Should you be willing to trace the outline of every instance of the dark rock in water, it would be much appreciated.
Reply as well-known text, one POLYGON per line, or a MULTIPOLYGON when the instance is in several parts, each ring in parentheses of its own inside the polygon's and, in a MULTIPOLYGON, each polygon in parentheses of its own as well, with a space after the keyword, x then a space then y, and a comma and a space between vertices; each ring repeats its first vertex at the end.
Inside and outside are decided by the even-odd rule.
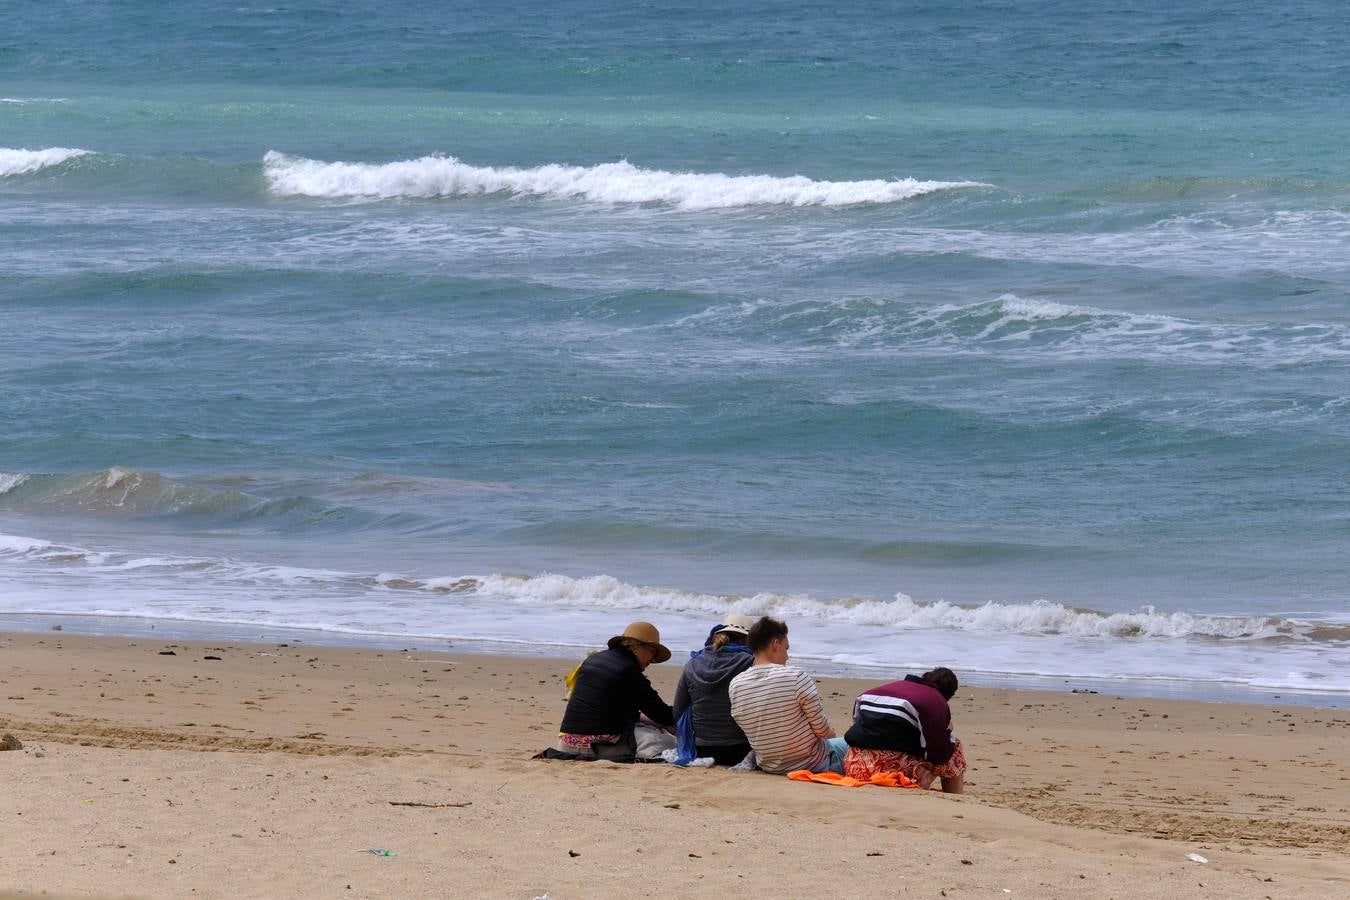
POLYGON ((21 750, 23 746, 22 742, 11 734, 7 733, 0 737, 0 751, 14 751, 21 750))

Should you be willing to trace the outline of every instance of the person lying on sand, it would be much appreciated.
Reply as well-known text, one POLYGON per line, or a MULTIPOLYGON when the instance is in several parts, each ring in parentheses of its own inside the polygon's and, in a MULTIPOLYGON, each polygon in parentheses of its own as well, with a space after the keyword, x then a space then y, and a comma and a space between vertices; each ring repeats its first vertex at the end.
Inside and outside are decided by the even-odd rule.
POLYGON ((749 629, 748 644, 754 655, 753 665, 730 681, 729 693, 732 717, 744 732, 756 755, 759 767, 766 772, 781 774, 796 770, 843 773, 843 758, 847 750, 845 742, 834 735, 813 680, 799 668, 787 666, 789 644, 787 624, 765 616, 749 629))
POLYGON ((881 685, 862 693, 855 702, 854 721, 844 736, 850 748, 844 760, 844 774, 864 781, 881 772, 900 772, 927 789, 940 777, 943 792, 959 793, 963 791, 966 762, 961 744, 951 731, 951 716, 949 701, 958 689, 958 678, 949 668, 938 667, 920 676, 908 675, 905 679, 881 685))
POLYGON ((751 749, 744 733, 732 717, 729 694, 730 681, 753 664, 754 659, 746 642, 753 620, 741 614, 729 614, 714 632, 704 650, 694 652, 685 666, 677 686, 674 701, 674 713, 678 722, 688 712, 691 718, 697 757, 712 758, 717 765, 733 766, 745 759, 751 749))
POLYGON ((664 662, 671 657, 671 651, 661 644, 658 628, 648 622, 633 622, 620 634, 608 639, 608 649, 590 655, 579 667, 560 728, 557 751, 584 759, 606 759, 631 761, 636 757, 658 756, 661 750, 674 746, 673 737, 661 742, 659 747, 639 747, 636 729, 643 715, 661 729, 673 733, 675 720, 671 707, 660 696, 643 672, 651 664, 664 662))

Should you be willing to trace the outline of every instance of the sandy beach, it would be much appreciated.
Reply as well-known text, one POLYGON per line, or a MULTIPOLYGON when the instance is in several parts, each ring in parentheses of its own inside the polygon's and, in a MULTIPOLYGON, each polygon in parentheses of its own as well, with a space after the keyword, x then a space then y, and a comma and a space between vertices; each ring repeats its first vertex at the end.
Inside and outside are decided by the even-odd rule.
MULTIPOLYGON (((833 893, 917 897, 1343 897, 1350 894, 1350 716, 1346 711, 1137 699, 1109 695, 963 688, 954 701, 955 725, 972 764, 966 795, 813 785, 761 774, 531 760, 556 734, 569 661, 433 652, 84 637, 56 633, 0 635, 0 727, 25 745, 0 755, 0 892, 85 897, 473 897, 710 896, 741 892, 789 897, 833 893)), ((842 730, 862 681, 820 679, 832 722, 842 730)), ((668 699, 679 670, 671 663, 648 671, 668 699)))

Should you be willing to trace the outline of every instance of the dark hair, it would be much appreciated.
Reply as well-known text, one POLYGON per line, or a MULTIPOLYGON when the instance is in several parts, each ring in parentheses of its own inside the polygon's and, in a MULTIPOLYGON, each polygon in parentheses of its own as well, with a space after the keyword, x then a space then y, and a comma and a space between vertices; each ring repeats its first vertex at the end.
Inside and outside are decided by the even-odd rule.
POLYGON ((763 616, 750 628, 747 642, 752 652, 757 654, 768 647, 773 640, 787 637, 788 628, 785 623, 767 616, 763 616))
POLYGON ((923 680, 938 690, 946 700, 950 700, 957 692, 959 685, 957 677, 953 671, 945 667, 939 667, 922 674, 923 680))

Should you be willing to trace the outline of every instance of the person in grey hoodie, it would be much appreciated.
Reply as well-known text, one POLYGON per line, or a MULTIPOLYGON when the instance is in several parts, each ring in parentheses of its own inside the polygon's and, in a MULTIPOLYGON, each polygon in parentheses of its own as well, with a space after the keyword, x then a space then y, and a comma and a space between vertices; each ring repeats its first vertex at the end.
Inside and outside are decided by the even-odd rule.
POLYGON ((731 613, 720 628, 714 630, 705 648, 692 654, 679 680, 674 699, 674 714, 677 722, 687 710, 691 713, 697 757, 712 757, 715 764, 731 766, 741 762, 752 750, 744 733, 731 716, 728 687, 732 678, 749 668, 754 660, 746 643, 749 628, 753 621, 750 617, 731 613))

